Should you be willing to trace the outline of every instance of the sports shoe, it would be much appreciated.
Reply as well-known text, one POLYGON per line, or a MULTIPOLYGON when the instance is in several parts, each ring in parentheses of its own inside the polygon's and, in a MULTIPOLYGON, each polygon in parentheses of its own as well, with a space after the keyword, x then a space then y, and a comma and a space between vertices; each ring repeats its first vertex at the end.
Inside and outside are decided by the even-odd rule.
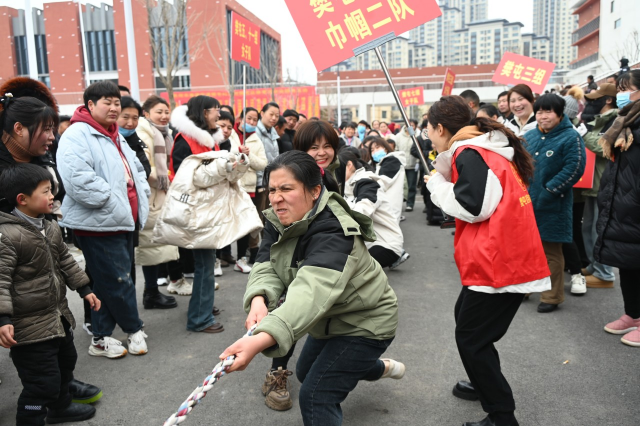
POLYGON ((186 278, 193 279, 194 277, 194 273, 183 273, 183 277, 186 278))
POLYGON ((168 285, 169 281, 166 277, 162 278, 158 278, 157 281, 157 285, 160 286, 164 286, 168 285))
POLYGON ((613 288, 614 286, 614 282, 612 281, 608 281, 602 280, 592 275, 589 275, 585 277, 586 281, 586 286, 589 288, 613 288))
POLYGON ((214 290, 218 290, 219 289, 219 285, 218 281, 215 281, 215 283, 214 290))
POLYGON ((184 295, 184 296, 192 294, 192 284, 186 281, 185 278, 181 278, 181 279, 175 282, 171 281, 167 288, 167 292, 173 294, 184 295))
POLYGON ((381 359, 385 364, 389 366, 387 372, 382 375, 380 379, 387 378, 392 378, 397 380, 403 378, 405 373, 405 365, 401 362, 390 359, 381 359))
POLYGON ((626 334, 621 338, 621 342, 627 345, 634 347, 640 347, 640 330, 636 329, 636 330, 630 332, 626 334))
POLYGON ((401 256, 399 257, 397 261, 392 264, 389 268, 391 269, 389 270, 393 270, 395 269, 403 263, 410 258, 410 254, 406 252, 403 249, 403 252, 401 256))
POLYGON ((406 217, 403 215, 401 215, 400 218, 400 222, 402 222, 406 220, 406 217))
POLYGON ((247 257, 243 257, 239 259, 238 259, 234 267, 234 271, 237 271, 242 273, 247 274, 251 272, 252 268, 253 267, 249 266, 247 257))
POLYGON ((87 322, 88 323, 83 323, 82 327, 85 332, 87 332, 88 335, 93 336, 92 328, 92 324, 87 322))
POLYGON ((99 356, 106 357, 111 359, 115 359, 123 357, 129 352, 125 349, 120 341, 110 337, 106 336, 96 341, 95 338, 92 338, 90 346, 88 353, 92 356, 99 356))
POLYGON ((619 335, 626 334, 639 328, 640 326, 640 319, 634 319, 629 316, 625 314, 617 320, 609 323, 604 327, 604 330, 609 333, 619 335))
POLYGON ((222 270, 221 263, 220 259, 216 259, 215 265, 214 268, 214 276, 217 277, 222 276, 223 274, 222 270))
POLYGON ((128 335, 128 344, 129 352, 133 355, 143 355, 148 352, 147 345, 145 340, 148 336, 140 329, 138 332, 128 335))
POLYGON ((262 392, 265 397, 265 404, 270 408, 277 411, 285 411, 291 409, 293 404, 288 389, 288 377, 293 374, 291 371, 282 369, 280 366, 277 371, 269 371, 262 386, 262 392))
POLYGON ((582 296, 582 295, 586 294, 587 290, 586 281, 585 277, 581 274, 575 274, 571 276, 571 294, 578 296, 582 296))
POLYGON ((72 402, 83 404, 91 404, 99 400, 103 395, 102 390, 96 386, 79 381, 73 378, 69 384, 69 392, 72 397, 72 402))
POLYGON ((406 212, 411 212, 413 211, 413 207, 411 206, 407 206, 405 209, 406 212))

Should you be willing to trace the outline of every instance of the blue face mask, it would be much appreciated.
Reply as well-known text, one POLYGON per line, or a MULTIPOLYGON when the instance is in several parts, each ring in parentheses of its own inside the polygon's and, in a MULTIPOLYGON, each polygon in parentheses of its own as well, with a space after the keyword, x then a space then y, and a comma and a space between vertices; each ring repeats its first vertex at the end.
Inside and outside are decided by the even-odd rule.
POLYGON ((127 137, 129 137, 135 133, 135 129, 131 129, 131 130, 120 127, 119 129, 119 133, 126 138, 127 137))
POLYGON ((379 163, 387 154, 384 150, 381 150, 377 151, 372 154, 372 158, 374 162, 379 163))
POLYGON ((631 95, 637 91, 632 91, 634 92, 628 92, 618 93, 616 96, 616 102, 619 109, 621 109, 632 102, 630 99, 631 95))
POLYGON ((257 128, 256 127, 256 126, 251 125, 247 123, 244 123, 244 130, 249 133, 255 132, 257 128))

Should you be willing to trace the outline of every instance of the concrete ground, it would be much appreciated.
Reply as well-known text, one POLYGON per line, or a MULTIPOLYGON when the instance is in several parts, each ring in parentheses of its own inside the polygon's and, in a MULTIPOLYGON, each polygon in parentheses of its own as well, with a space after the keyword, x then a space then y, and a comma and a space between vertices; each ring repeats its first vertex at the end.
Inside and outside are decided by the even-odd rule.
MULTIPOLYGON (((507 335, 497 344, 505 374, 513 389, 517 406, 516 414, 522 426, 636 426, 640 424, 640 350, 623 345, 618 337, 605 333, 602 326, 624 313, 618 282, 615 289, 591 289, 583 298, 568 296, 560 309, 550 314, 537 314, 538 295, 534 295, 522 305, 507 335)), ((345 425, 390 425, 459 426, 465 421, 479 420, 485 417, 479 403, 460 400, 450 394, 455 382, 466 377, 455 346, 453 308, 460 290, 459 276, 453 259, 453 238, 450 231, 427 226, 420 202, 402 225, 410 259, 397 270, 388 273, 390 281, 399 298, 400 322, 397 337, 385 355, 403 361, 408 369, 404 379, 361 383, 342 405, 345 425)), ((140 314, 146 325, 149 353, 141 357, 128 356, 120 360, 90 357, 87 353, 90 337, 79 327, 74 331, 79 358, 75 373, 78 379, 100 386, 105 394, 96 405, 97 415, 85 425, 161 425, 207 375, 218 361, 217 355, 243 334, 244 314, 241 303, 247 276, 225 267, 215 304, 223 311, 218 319, 225 327, 225 332, 216 336, 185 331, 188 297, 178 297, 179 308, 170 310, 143 310, 141 303, 143 287, 142 274, 138 272, 138 297, 140 314)), ((271 361, 259 355, 246 371, 225 376, 209 393, 183 424, 232 426, 255 425, 301 425, 297 395, 300 385, 292 379, 293 409, 287 412, 275 412, 266 407, 260 388, 271 361)), ((0 350, 0 426, 11 425, 15 422, 16 401, 22 387, 6 350, 0 350)), ((72 310, 79 322, 83 317, 81 300, 74 294, 68 294, 72 310)), ((126 335, 118 328, 113 337, 126 341, 126 335)), ((295 355, 289 367, 295 369, 295 355)))

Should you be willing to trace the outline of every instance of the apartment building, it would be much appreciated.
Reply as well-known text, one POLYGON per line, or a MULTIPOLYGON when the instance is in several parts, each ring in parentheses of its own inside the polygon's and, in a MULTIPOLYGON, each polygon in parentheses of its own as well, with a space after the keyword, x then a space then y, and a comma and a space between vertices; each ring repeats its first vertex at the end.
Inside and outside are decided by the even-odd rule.
POLYGON ((568 69, 570 63, 576 58, 577 52, 577 48, 573 46, 572 35, 574 31, 578 28, 578 20, 577 16, 571 14, 571 7, 575 0, 534 0, 533 17, 533 32, 539 36, 545 36, 549 38, 549 61, 556 63, 558 69, 568 69))

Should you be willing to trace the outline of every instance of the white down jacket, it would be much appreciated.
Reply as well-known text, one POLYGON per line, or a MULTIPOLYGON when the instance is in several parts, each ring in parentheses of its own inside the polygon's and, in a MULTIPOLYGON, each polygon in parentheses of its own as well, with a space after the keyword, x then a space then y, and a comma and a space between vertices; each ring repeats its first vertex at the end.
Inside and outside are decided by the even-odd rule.
POLYGON ((386 188, 385 192, 390 203, 389 208, 399 224, 400 218, 403 208, 404 194, 404 185, 406 176, 404 167, 406 163, 405 155, 403 151, 394 151, 385 156, 376 167, 376 171, 381 181, 385 183, 386 188))
POLYGON ((248 194, 239 187, 238 181, 248 169, 250 165, 247 156, 226 151, 213 151, 189 156, 182 163, 168 191, 165 203, 154 229, 153 242, 160 244, 168 244, 191 249, 220 249, 250 233, 262 229, 263 225, 256 209, 248 194))

